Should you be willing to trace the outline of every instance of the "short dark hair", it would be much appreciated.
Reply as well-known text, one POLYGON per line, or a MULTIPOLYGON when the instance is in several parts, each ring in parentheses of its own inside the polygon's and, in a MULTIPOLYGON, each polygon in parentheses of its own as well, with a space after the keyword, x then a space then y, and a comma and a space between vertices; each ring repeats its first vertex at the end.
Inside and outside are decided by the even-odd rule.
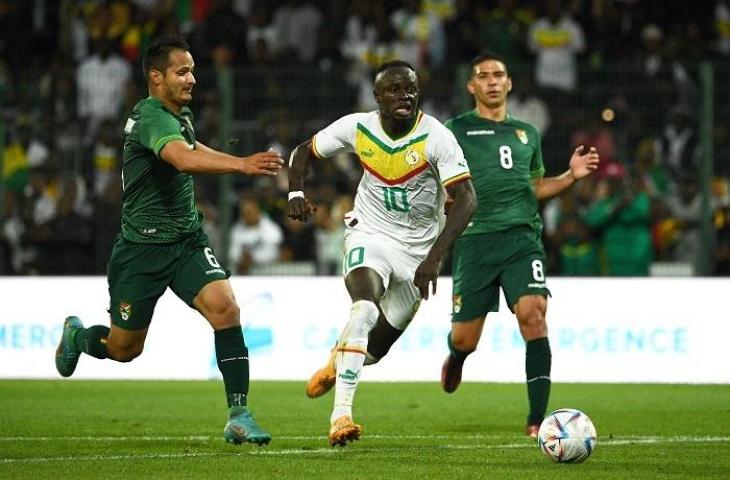
POLYGON ((484 50, 471 59, 470 64, 470 78, 474 72, 474 68, 479 64, 486 60, 492 60, 501 62, 505 66, 505 70, 509 76, 507 64, 504 58, 500 55, 492 51, 484 50))
POLYGON ((163 73, 170 64, 169 54, 173 50, 178 49, 189 52, 190 48, 185 39, 178 35, 166 34, 155 38, 151 41, 143 56, 142 65, 144 76, 148 79, 150 70, 157 70, 163 73))
POLYGON ((393 61, 388 61, 381 64, 376 70, 374 74, 375 79, 381 73, 387 70, 395 68, 406 68, 411 70, 415 72, 415 68, 408 62, 403 60, 391 60, 393 61))

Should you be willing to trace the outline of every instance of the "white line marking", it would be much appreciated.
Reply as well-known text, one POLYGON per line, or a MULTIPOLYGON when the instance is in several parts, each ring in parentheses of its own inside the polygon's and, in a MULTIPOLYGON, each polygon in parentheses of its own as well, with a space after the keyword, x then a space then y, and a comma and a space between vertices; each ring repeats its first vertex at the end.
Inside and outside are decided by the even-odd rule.
MULTIPOLYGON (((0 458, 0 464, 39 463, 77 461, 142 460, 208 457, 249 456, 280 456, 338 454, 347 450, 339 448, 295 449, 269 450, 264 449, 239 452, 200 452, 147 454, 131 455, 96 455, 52 457, 0 458)), ((635 444, 705 443, 730 443, 730 436, 688 436, 656 437, 636 436, 615 439, 599 438, 598 443, 601 447, 635 444)), ((433 445, 433 448, 442 448, 458 450, 480 450, 536 448, 534 442, 528 443, 514 443, 490 445, 479 444, 475 445, 447 444, 433 445)), ((84 438, 82 437, 0 437, 0 440, 16 438, 47 438, 55 440, 67 440, 71 438, 84 438)), ((368 452, 383 451, 379 448, 357 448, 348 450, 354 453, 359 452, 363 453, 368 452)), ((392 435, 387 437, 393 439, 406 439, 411 437, 392 435)), ((145 437, 107 437, 116 438, 140 439, 145 437)), ((444 437, 435 435, 422 437, 437 439, 444 437)), ((176 437, 180 438, 200 438, 209 439, 213 437, 176 437)), ((413 447, 401 447, 392 450, 405 450, 413 447)), ((308 437, 307 438, 318 439, 324 437, 308 437)), ((157 438, 173 438, 171 437, 153 437, 157 438)), ((417 448, 425 448, 422 444, 417 448)))
MULTIPOLYGON (((16 436, 0 437, 0 442, 21 442, 26 441, 30 442, 41 441, 77 441, 100 442, 131 441, 147 441, 151 442, 162 441, 219 441, 223 437, 202 435, 200 436, 16 436)), ((510 438, 503 435, 477 435, 368 435, 368 439, 379 439, 392 440, 405 439, 403 440, 414 439, 434 440, 443 439, 460 439, 465 440, 475 439, 479 440, 490 439, 501 439, 510 438)), ((328 435, 276 435, 274 438, 284 440, 317 440, 326 439, 328 435)), ((522 438, 522 436, 516 436, 513 438, 522 438)))

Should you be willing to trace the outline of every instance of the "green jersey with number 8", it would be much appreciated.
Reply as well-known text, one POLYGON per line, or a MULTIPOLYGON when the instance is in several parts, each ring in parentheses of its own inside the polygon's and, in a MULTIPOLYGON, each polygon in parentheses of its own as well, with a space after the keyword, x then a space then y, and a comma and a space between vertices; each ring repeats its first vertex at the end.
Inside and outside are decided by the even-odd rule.
POLYGON ((473 110, 448 120, 445 124, 455 135, 463 151, 472 175, 472 181, 477 195, 478 207, 469 224, 462 235, 467 235, 503 231, 518 226, 529 226, 539 231, 542 227, 538 202, 532 188, 532 180, 543 176, 545 171, 543 163, 540 136, 536 128, 527 123, 508 117, 502 122, 496 122, 481 117, 473 110))

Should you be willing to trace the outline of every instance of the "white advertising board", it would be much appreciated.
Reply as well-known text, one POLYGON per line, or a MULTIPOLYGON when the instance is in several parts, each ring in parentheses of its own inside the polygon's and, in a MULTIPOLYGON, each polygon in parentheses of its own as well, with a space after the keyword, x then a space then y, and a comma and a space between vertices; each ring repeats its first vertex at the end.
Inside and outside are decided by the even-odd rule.
MULTIPOLYGON (((730 383, 730 371, 724 349, 730 333, 730 314, 721 305, 721 299, 730 293, 730 279, 667 278, 617 279, 580 279, 552 278, 549 284, 552 293, 547 314, 553 358, 552 379, 556 382, 641 382, 730 383)), ((270 379, 304 380, 324 362, 348 315, 350 302, 340 277, 234 277, 231 281, 240 306, 244 333, 251 356, 251 380, 270 379)), ((57 378, 53 358, 65 315, 78 315, 86 325, 108 324, 108 293, 104 277, 0 277, 0 378, 57 378)), ((203 318, 168 291, 158 302, 143 354, 132 362, 124 364, 82 356, 73 379, 203 379, 219 377, 215 359, 212 331, 203 318)), ((367 367, 362 375, 365 380, 387 381, 437 381, 447 351, 445 338, 450 326, 451 280, 440 278, 437 295, 424 303, 408 330, 379 364, 367 367)), ((503 303, 500 313, 490 313, 478 350, 467 361, 464 372, 465 381, 524 382, 524 346, 515 319, 503 303)))

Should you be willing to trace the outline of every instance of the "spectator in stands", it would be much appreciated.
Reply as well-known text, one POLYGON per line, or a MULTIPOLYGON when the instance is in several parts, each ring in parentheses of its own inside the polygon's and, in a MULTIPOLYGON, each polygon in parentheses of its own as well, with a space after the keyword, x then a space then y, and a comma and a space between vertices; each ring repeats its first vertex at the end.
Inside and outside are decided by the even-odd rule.
POLYGON ((702 240, 702 224, 703 214, 702 195, 694 173, 687 172, 677 180, 677 194, 667 197, 667 203, 670 214, 677 223, 677 229, 672 256, 672 261, 679 262, 691 265, 693 273, 698 273, 702 271, 704 244, 702 240))
POLYGON ((604 169, 604 178, 599 182, 596 192, 596 199, 586 212, 585 221, 594 231, 600 240, 600 254, 602 258, 602 271, 604 275, 617 276, 647 276, 653 255, 649 224, 650 212, 650 201, 648 195, 637 187, 628 175, 624 166, 616 161, 604 169))
POLYGON ((442 20, 436 14, 424 11, 422 0, 403 0, 402 7, 395 10, 389 18, 399 40, 399 51, 398 58, 410 63, 418 70, 425 68, 435 68, 441 66, 445 58, 446 52, 446 42, 442 20))
POLYGON ((102 38, 97 42, 95 52, 92 56, 85 59, 79 64, 76 74, 76 81, 78 92, 78 115, 87 122, 87 141, 91 141, 102 121, 110 119, 115 120, 119 119, 124 93, 131 78, 131 67, 116 51, 116 45, 110 40, 102 38))
POLYGON ((550 114, 556 124, 560 124, 563 128, 556 129, 543 139, 543 151, 546 162, 545 166, 548 171, 558 167, 550 159, 561 158, 564 151, 569 148, 568 133, 572 127, 574 112, 573 94, 577 92, 578 82, 578 56, 584 52, 586 47, 582 27, 567 14, 561 0, 547 0, 545 7, 546 13, 532 24, 528 33, 528 48, 536 57, 535 70, 535 82, 541 97, 547 102, 550 114))
POLYGON ((229 241, 229 261, 234 267, 235 272, 241 274, 250 273, 251 266, 274 262, 279 259, 279 250, 283 240, 283 233, 281 227, 269 218, 267 214, 263 213, 256 199, 244 195, 239 202, 239 215, 238 220, 231 230, 229 241))
MULTIPOLYGON (((521 72, 528 67, 528 54, 527 41, 529 28, 535 20, 530 11, 520 6, 517 0, 499 0, 497 8, 489 9, 484 6, 477 6, 477 10, 486 13, 478 16, 480 20, 477 31, 479 32, 479 43, 490 50, 499 53, 505 60, 514 74, 514 78, 525 77, 521 72)), ((514 94, 510 98, 510 104, 514 103, 514 94)))
POLYGON ((307 0, 287 0, 274 11, 273 22, 276 40, 275 51, 277 57, 296 62, 307 63, 314 61, 319 47, 318 34, 324 18, 321 12, 307 0))
POLYGON ((248 53, 248 57, 254 65, 265 65, 273 62, 273 50, 276 45, 276 31, 274 26, 271 21, 271 14, 267 4, 262 1, 253 1, 247 18, 248 26, 246 45, 248 53))
POLYGON ((696 127, 694 123, 691 110, 683 105, 676 105, 670 109, 666 123, 656 143, 656 150, 658 163, 669 172, 674 181, 678 180, 685 172, 695 172, 699 168, 700 156, 701 152, 696 127))
POLYGON ((316 262, 316 247, 315 226, 310 222, 306 223, 294 220, 284 215, 283 222, 283 227, 284 240, 281 247, 281 260, 289 262, 316 262))
POLYGON ((578 209, 573 195, 566 194, 561 197, 561 208, 559 215, 557 233, 553 240, 559 247, 559 255, 560 275, 579 276, 599 276, 600 268, 597 243, 590 228, 585 221, 582 214, 578 209))
POLYGON ((579 128, 573 132, 571 139, 571 144, 574 148, 580 145, 594 145, 606 160, 606 164, 599 167, 599 172, 616 161, 616 141, 613 132, 607 123, 603 121, 599 112, 591 110, 584 114, 579 128))
POLYGON ((726 0, 717 0, 714 9, 714 20, 716 35, 716 39, 714 47, 717 52, 724 57, 730 57, 730 1, 726 0))
MULTIPOLYGON (((550 126, 550 112, 547 103, 538 93, 535 89, 533 79, 528 75, 521 75, 512 78, 514 87, 511 93, 508 108, 511 116, 533 125, 537 128, 542 137, 550 126)), ((591 145, 595 145, 602 155, 601 145, 597 145, 591 140, 584 142, 573 144, 577 146, 578 144, 591 145)))
POLYGON ((578 55, 584 52, 586 47, 582 27, 566 13, 561 0, 548 0, 546 7, 546 14, 533 23, 528 34, 528 43, 530 50, 537 56, 535 69, 537 86, 568 93, 575 91, 578 85, 578 55))
POLYGON ((90 274, 92 265, 93 257, 90 253, 92 245, 92 227, 89 217, 90 212, 86 203, 86 189, 82 178, 78 176, 62 180, 58 186, 59 192, 57 197, 54 216, 44 223, 37 226, 29 232, 33 242, 37 246, 39 253, 38 269, 39 273, 49 275, 58 275, 73 272, 79 274, 90 274))
MULTIPOLYGON (((245 18, 238 14, 233 8, 231 0, 214 0, 211 11, 202 23, 197 27, 193 37, 197 52, 209 52, 212 56, 216 48, 227 48, 231 56, 231 64, 246 64, 248 60, 247 39, 248 25, 245 18)), ((202 57, 197 61, 201 63, 216 62, 213 58, 202 57)))
POLYGON ((644 124, 651 134, 658 134, 662 123, 670 107, 682 101, 688 103, 693 102, 696 97, 696 86, 685 67, 676 57, 677 39, 666 39, 663 31, 657 24, 648 24, 641 30, 641 41, 642 49, 638 57, 638 63, 633 67, 639 75, 636 81, 640 88, 636 91, 632 102, 635 106, 646 100, 645 95, 651 95, 652 101, 650 108, 644 108, 646 118, 644 124))
POLYGON ((716 207, 714 217, 714 225, 717 247, 713 257, 714 265, 713 274, 726 276, 730 275, 730 181, 726 178, 717 177, 714 182, 714 196, 716 199, 716 207))
POLYGON ((319 203, 318 208, 314 215, 317 273, 320 275, 338 275, 341 268, 344 245, 344 217, 338 213, 334 207, 327 203, 319 203))
POLYGON ((29 169, 43 165, 49 157, 49 150, 38 138, 33 130, 31 117, 25 113, 16 117, 3 152, 3 160, 0 180, 9 195, 14 196, 22 195, 28 183, 29 169))

